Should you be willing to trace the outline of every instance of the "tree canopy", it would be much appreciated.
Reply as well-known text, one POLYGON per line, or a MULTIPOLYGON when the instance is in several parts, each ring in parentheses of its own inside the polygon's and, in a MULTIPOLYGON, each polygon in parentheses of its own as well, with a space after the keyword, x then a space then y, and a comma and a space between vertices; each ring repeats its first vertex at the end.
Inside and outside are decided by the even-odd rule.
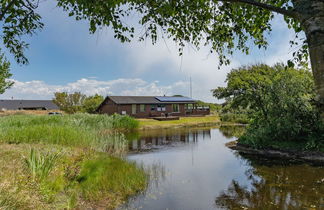
MULTIPOLYGON (((94 33, 99 29, 106 27, 112 28, 115 37, 122 42, 131 41, 139 32, 135 30, 134 21, 129 20, 135 17, 144 30, 139 36, 139 40, 151 39, 154 44, 160 38, 167 38, 172 39, 179 44, 179 51, 181 55, 183 47, 189 44, 199 49, 202 45, 208 47, 210 51, 218 53, 220 65, 230 63, 229 56, 238 51, 248 54, 252 45, 262 48, 268 47, 267 36, 272 30, 272 22, 275 13, 283 15, 288 27, 293 29, 296 33, 295 39, 290 41, 290 45, 298 45, 294 58, 295 63, 304 63, 310 57, 317 94, 317 99, 324 120, 324 0, 318 0, 147 0, 95 0, 57 0, 57 5, 77 20, 88 20, 90 32, 94 33), (303 37, 299 38, 301 32, 305 32, 303 37)), ((2 23, 2 38, 4 45, 15 57, 18 63, 27 63, 28 61, 24 54, 24 49, 29 45, 22 39, 24 35, 32 35, 44 26, 39 15, 35 11, 40 1, 36 0, 1 0, 0 19, 2 23)), ((288 65, 294 65, 291 60, 288 65)))
POLYGON ((239 142, 259 147, 272 146, 275 144, 280 144, 290 142, 301 143, 306 149, 323 149, 324 144, 323 139, 323 124, 320 122, 319 113, 314 104, 315 91, 311 73, 306 69, 299 69, 289 68, 281 64, 277 64, 271 67, 263 64, 234 69, 227 75, 227 86, 218 88, 213 91, 214 95, 219 99, 226 99, 229 104, 234 108, 241 107, 249 109, 250 124, 245 134, 239 138, 239 142))
POLYGON ((2 94, 4 93, 6 89, 10 88, 13 84, 13 81, 7 80, 13 75, 10 72, 10 63, 5 59, 4 54, 0 52, 0 94, 2 94))
MULTIPOLYGON (((132 40, 136 32, 134 25, 130 25, 127 17, 136 13, 140 24, 144 26, 145 30, 139 37, 140 41, 146 38, 151 38, 154 44, 160 36, 165 36, 171 38, 179 44, 181 50, 187 42, 199 48, 202 44, 210 46, 211 51, 216 51, 219 55, 220 63, 228 64, 229 60, 227 56, 238 50, 248 54, 251 42, 260 48, 265 48, 268 44, 265 34, 271 31, 271 21, 274 17, 273 11, 284 15, 289 28, 293 28, 298 34, 302 29, 299 22, 298 13, 293 6, 295 1, 287 0, 266 0, 262 1, 254 0, 223 0, 219 1, 209 0, 170 0, 166 1, 162 0, 147 1, 141 0, 92 1, 88 0, 57 0, 57 6, 62 8, 77 20, 85 19, 89 21, 90 31, 92 33, 101 28, 108 26, 112 28, 116 38, 123 42, 132 40)), ((40 1, 34 0, 1 0, 0 20, 2 24, 3 33, 2 37, 4 44, 16 58, 17 62, 22 63, 27 63, 28 61, 24 54, 24 49, 28 48, 28 44, 20 38, 24 35, 32 35, 44 27, 40 15, 35 11, 40 1)), ((303 53, 296 55, 300 60, 306 58, 307 51, 307 47, 303 48, 303 53)), ((293 41, 292 44, 298 44, 293 41)))

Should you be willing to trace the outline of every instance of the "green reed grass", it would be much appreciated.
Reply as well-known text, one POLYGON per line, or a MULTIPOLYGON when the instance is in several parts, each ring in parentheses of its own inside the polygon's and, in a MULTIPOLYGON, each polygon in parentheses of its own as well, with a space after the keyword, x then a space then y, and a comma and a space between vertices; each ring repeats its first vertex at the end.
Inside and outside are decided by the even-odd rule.
POLYGON ((31 174, 33 179, 34 180, 39 179, 37 180, 42 180, 48 177, 49 174, 55 165, 55 163, 60 155, 58 153, 54 154, 46 153, 40 153, 36 151, 32 149, 31 148, 29 156, 25 159, 25 163, 31 174))
POLYGON ((95 149, 99 151, 107 151, 115 154, 123 152, 127 147, 124 135, 116 131, 127 131, 132 130, 138 127, 138 121, 128 116, 112 115, 114 116, 101 115, 79 114, 74 115, 56 116, 36 116, 30 115, 8 116, 0 118, 0 142, 11 143, 32 143, 55 144, 69 146, 87 147, 95 149))

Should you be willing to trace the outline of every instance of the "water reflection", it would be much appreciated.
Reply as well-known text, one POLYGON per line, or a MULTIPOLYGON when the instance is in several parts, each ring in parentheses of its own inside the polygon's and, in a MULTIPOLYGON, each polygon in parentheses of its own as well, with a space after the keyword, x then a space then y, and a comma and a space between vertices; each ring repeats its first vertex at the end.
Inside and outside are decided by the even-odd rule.
POLYGON ((161 149, 166 147, 177 146, 185 144, 193 144, 197 143, 198 139, 202 140, 206 139, 210 139, 210 128, 200 129, 199 130, 195 129, 184 128, 182 129, 165 129, 160 131, 154 130, 147 130, 137 134, 135 139, 133 136, 127 138, 131 140, 129 142, 129 150, 132 151, 142 152, 157 149, 161 149))
POLYGON ((323 167, 313 167, 309 165, 303 164, 290 163, 286 161, 278 160, 270 160, 263 158, 258 158, 254 156, 244 156, 250 166, 245 173, 245 175, 248 179, 250 181, 249 186, 240 184, 237 180, 233 179, 229 187, 218 196, 215 201, 217 207, 228 209, 324 209, 324 171, 323 167))
POLYGON ((237 138, 243 135, 246 129, 246 126, 235 126, 227 125, 229 126, 224 125, 222 126, 220 126, 219 129, 226 138, 228 138, 237 137, 237 138))
POLYGON ((323 167, 288 162, 280 159, 276 160, 261 159, 251 156, 243 156, 226 148, 223 144, 234 139, 243 130, 230 127, 218 129, 214 128, 194 129, 176 129, 156 131, 146 131, 136 135, 138 139, 130 140, 129 148, 136 151, 151 150, 151 152, 131 154, 128 158, 142 165, 151 174, 148 189, 144 192, 130 201, 123 209, 253 209, 324 209, 324 171, 323 167))

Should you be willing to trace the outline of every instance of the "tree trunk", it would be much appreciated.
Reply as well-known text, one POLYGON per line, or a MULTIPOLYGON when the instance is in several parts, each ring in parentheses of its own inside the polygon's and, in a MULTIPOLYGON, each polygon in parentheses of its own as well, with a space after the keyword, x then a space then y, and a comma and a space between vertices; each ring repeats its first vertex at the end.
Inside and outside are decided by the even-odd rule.
POLYGON ((321 114, 322 119, 324 120, 324 1, 320 0, 298 0, 295 6, 298 13, 300 14, 301 24, 305 32, 309 48, 309 52, 312 69, 315 85, 317 95, 317 99, 319 106, 321 114))

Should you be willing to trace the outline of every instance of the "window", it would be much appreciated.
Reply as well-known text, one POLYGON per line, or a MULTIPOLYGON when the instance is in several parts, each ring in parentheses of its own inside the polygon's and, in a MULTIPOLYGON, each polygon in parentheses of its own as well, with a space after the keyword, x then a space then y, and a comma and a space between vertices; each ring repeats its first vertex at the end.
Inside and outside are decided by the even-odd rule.
POLYGON ((145 112, 145 106, 146 105, 142 104, 140 106, 140 112, 145 112))
POLYGON ((136 114, 136 106, 137 108, 136 104, 132 104, 132 114, 136 114))
POLYGON ((179 104, 172 104, 172 108, 173 112, 179 112, 179 104))
POLYGON ((193 104, 186 104, 185 107, 187 110, 192 110, 193 108, 193 104))
POLYGON ((155 105, 151 105, 151 109, 149 110, 154 111, 155 111, 156 107, 155 105))
POLYGON ((166 111, 166 106, 164 105, 159 104, 158 106, 157 104, 157 111, 166 111))

